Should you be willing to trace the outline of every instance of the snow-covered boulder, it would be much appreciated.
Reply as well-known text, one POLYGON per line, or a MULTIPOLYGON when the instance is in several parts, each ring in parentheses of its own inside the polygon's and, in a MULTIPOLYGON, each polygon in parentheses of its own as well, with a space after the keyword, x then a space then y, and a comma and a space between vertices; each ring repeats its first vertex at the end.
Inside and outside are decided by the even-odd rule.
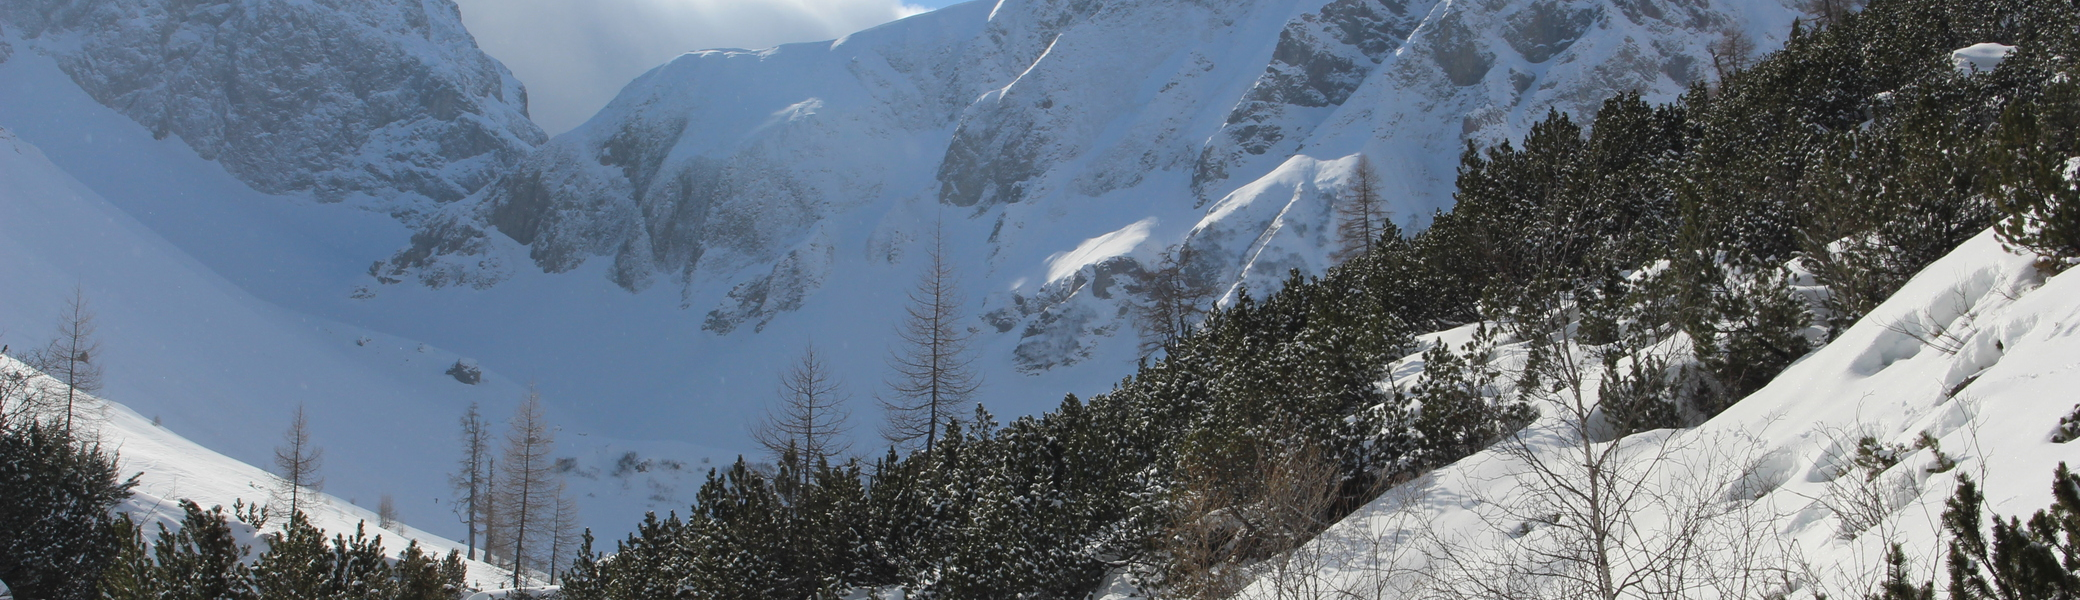
POLYGON ((1994 43, 1980 43, 1956 50, 1951 53, 1953 63, 1960 74, 1967 75, 1990 72, 1999 66, 2005 59, 2016 51, 2016 47, 1994 43))

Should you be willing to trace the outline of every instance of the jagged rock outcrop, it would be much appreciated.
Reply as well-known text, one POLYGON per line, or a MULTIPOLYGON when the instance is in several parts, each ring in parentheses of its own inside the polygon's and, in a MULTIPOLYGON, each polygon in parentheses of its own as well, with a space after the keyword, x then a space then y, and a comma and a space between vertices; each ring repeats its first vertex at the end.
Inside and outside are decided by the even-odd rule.
POLYGON ((8 34, 30 42, 35 51, 55 56, 60 67, 93 98, 141 123, 159 137, 174 136, 258 190, 271 193, 308 193, 322 201, 352 202, 416 224, 438 204, 458 200, 489 184, 546 138, 527 117, 525 91, 502 65, 479 51, 450 0, 13 0, 0 4, 0 18, 8 34))

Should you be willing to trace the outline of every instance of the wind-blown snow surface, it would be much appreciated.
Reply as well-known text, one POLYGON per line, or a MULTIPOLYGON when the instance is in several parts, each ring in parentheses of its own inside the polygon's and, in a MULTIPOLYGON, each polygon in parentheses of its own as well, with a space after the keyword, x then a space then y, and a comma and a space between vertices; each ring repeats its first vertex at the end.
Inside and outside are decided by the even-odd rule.
MULTIPOLYGON (((486 416, 500 427, 524 388, 489 368, 483 383, 466 386, 444 372, 461 357, 417 342, 284 310, 255 298, 214 274, 48 161, 36 147, 0 128, 0 264, 0 341, 22 350, 49 336, 62 302, 77 285, 96 314, 106 379, 103 395, 164 423, 165 428, 250 464, 267 464, 295 405, 309 409, 315 440, 328 453, 323 473, 334 493, 372 507, 381 493, 393 494, 405 522, 461 538, 447 477, 457 452, 455 422, 469 402, 482 402, 486 416)), ((626 443, 571 425, 562 429, 559 457, 574 458, 569 478, 589 518, 603 531, 621 531, 647 508, 677 508, 680 501, 660 502, 650 497, 698 482, 699 459, 723 454, 687 444, 626 443), (662 454, 693 463, 676 469, 653 458, 662 454), (638 452, 627 467, 616 470, 622 455, 638 452)), ((180 470, 179 455, 152 462, 145 471, 180 470)), ((567 424, 569 409, 552 406, 551 417, 567 424)), ((158 496, 171 500, 187 492, 174 489, 158 496)), ((232 498, 197 497, 227 504, 232 498)), ((123 410, 111 417, 121 426, 123 410)))
MULTIPOLYGON (((80 396, 81 411, 93 415, 86 429, 94 442, 117 456, 120 477, 138 476, 132 496, 115 509, 142 524, 147 542, 156 541, 157 524, 178 530, 185 513, 179 501, 190 500, 205 509, 220 506, 230 512, 239 500, 248 504, 269 503, 277 479, 264 470, 195 444, 123 405, 88 395, 80 396)), ((465 545, 401 522, 384 529, 377 514, 348 500, 318 491, 307 513, 313 525, 329 533, 351 534, 362 526, 370 536, 380 536, 385 549, 395 556, 412 540, 427 552, 443 557, 452 550, 465 550, 465 545)), ((275 526, 262 530, 234 520, 232 531, 256 558, 268 545, 259 535, 279 528, 279 520, 269 524, 275 526)), ((511 573, 472 559, 467 580, 472 587, 494 587, 511 573)), ((27 365, 0 355, 0 372, 20 373, 33 372, 27 365)), ((62 390, 62 383, 41 376, 39 386, 62 390)))
MULTIPOLYGON (((1902 543, 1912 561, 1914 581, 1940 579, 1939 515, 1961 474, 1980 482, 1991 511, 2023 517, 2051 503, 2049 480, 2061 461, 2080 462, 2080 446, 2049 441, 2060 418, 2075 409, 2073 389, 2080 389, 2080 272, 2044 279, 2026 257, 2009 254, 1988 231, 1934 264, 1840 337, 1790 368, 1768 386, 1695 429, 1644 433, 1627 439, 1638 456, 1669 448, 1648 495, 1704 500, 1720 508, 1744 510, 1754 528, 1743 532, 1767 567, 1801 570, 1820 579, 1800 593, 1849 598, 1869 592, 1880 577, 1888 543, 1902 543), (1935 437, 1957 468, 1935 474, 1935 453, 1915 450, 1864 487, 1850 461, 1862 436, 1911 448, 1923 432, 1935 437), (1854 526, 1828 505, 1841 503, 1843 486, 1874 491, 1881 520, 1854 526), (1933 345, 1918 340, 1939 331, 1949 334, 1933 345)), ((1428 562, 1439 539, 1475 548, 1500 548, 1520 524, 1500 511, 1522 488, 1522 460, 1492 449, 1398 487, 1337 525, 1309 546, 1322 559, 1319 583, 1334 588, 1405 591, 1416 568, 1434 574, 1445 570, 1428 562)), ((1627 536, 1636 542, 1660 533, 1667 513, 1647 512, 1639 520, 1647 529, 1627 536)), ((1563 426, 1548 416, 1527 430, 1532 439, 1563 438, 1563 426)), ((1545 455, 1558 457, 1566 440, 1533 444, 1545 455)), ((1715 561, 1748 560, 1719 547, 1715 561)), ((1273 582, 1266 578, 1252 592, 1268 598, 1273 582)))

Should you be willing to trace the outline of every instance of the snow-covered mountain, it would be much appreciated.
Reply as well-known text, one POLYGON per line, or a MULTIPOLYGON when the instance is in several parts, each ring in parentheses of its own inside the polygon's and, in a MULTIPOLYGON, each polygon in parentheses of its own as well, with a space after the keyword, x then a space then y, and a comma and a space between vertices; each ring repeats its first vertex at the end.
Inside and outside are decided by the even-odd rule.
POLYGON ((307 193, 324 202, 347 202, 410 220, 438 203, 460 199, 492 181, 546 137, 527 117, 525 91, 504 67, 477 50, 454 4, 445 0, 186 2, 163 0, 23 0, 0 3, 0 23, 31 52, 51 55, 72 80, 97 101, 127 115, 159 137, 175 136, 262 193, 307 193))
POLYGON ((174 2, 163 0, 11 0, 0 2, 0 124, 18 135, 3 198, 14 205, 0 226, 12 254, 0 311, 10 341, 34 339, 75 283, 99 304, 111 353, 109 396, 230 457, 260 463, 293 404, 312 405, 320 439, 336 439, 334 491, 357 498, 394 491, 408 520, 439 532, 453 418, 473 399, 500 416, 527 380, 540 384, 586 500, 587 521, 609 531, 690 502, 703 462, 752 449, 745 426, 765 410, 779 365, 813 342, 860 403, 855 437, 873 438, 872 400, 925 236, 942 228, 965 290, 986 381, 981 399, 1000 415, 1038 413, 1069 393, 1101 392, 1140 359, 1125 282, 1168 248, 1190 241, 1196 275, 1227 290, 1274 288, 1289 269, 1318 272, 1334 242, 1331 204, 1361 153, 1382 170, 1398 219, 1418 221, 1445 205, 1464 141, 1512 138, 1549 109, 1582 113, 1621 91, 1665 99, 1705 74, 1707 44, 1732 32, 1771 48, 1797 13, 1782 0, 1192 1, 1009 0, 956 5, 826 43, 690 53, 643 76, 589 124, 543 145, 517 81, 475 48, 448 0, 174 2), (465 358, 483 366, 485 383, 465 386, 442 371, 465 358))
POLYGON ((857 291, 831 281, 831 273, 899 266, 935 223, 957 231, 960 265, 987 295, 975 309, 1000 337, 1014 336, 1013 370, 1027 373, 1079 364, 1131 334, 1120 317, 1119 275, 1147 267, 1162 249, 1190 241, 1202 273, 1224 286, 1274 287, 1289 269, 1318 272, 1333 240, 1330 203, 1359 153, 1380 167, 1398 217, 1416 221, 1447 205, 1458 156, 1466 141, 1510 139, 1550 110, 1584 114, 1620 91, 1666 99, 1707 74, 1708 46, 1732 33, 1771 47, 1797 13, 1775 0, 1739 2, 1615 1, 1410 2, 1373 0, 1137 1, 1006 0, 963 4, 824 43, 690 53, 641 77, 590 122, 550 143, 498 184, 431 222, 379 277, 432 285, 491 286, 517 270, 570 271, 589 261, 607 261, 606 277, 627 290, 675 292, 711 335, 747 335, 780 320, 827 321, 848 302, 812 309, 808 298, 857 291))

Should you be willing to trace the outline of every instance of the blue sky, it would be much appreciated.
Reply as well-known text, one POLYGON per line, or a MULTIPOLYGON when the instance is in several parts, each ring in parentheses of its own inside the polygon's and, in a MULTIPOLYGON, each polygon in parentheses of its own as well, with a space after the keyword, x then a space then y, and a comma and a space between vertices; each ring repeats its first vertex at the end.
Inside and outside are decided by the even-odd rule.
POLYGON ((531 116, 553 135, 577 126, 604 106, 629 80, 683 52, 712 48, 762 48, 784 43, 827 40, 916 13, 957 3, 953 0, 458 0, 466 24, 486 52, 505 63, 528 88, 531 116))

